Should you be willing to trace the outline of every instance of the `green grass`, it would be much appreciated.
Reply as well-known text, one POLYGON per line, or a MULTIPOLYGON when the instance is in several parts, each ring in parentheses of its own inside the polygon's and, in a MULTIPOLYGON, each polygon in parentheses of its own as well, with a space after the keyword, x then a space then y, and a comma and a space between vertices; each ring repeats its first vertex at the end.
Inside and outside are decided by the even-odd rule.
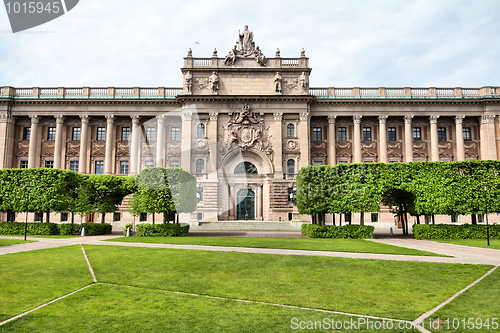
POLYGON ((79 245, 66 247, 2 255, 0 259, 0 321, 4 320, 80 288, 91 283, 92 279, 79 245))
POLYGON ((245 237, 121 237, 123 238, 111 239, 108 241, 147 243, 172 244, 183 244, 213 246, 238 247, 261 248, 325 251, 363 253, 395 254, 400 255, 439 256, 441 255, 429 252, 416 250, 363 240, 355 239, 321 239, 299 238, 267 238, 245 237))
POLYGON ((29 241, 29 240, 25 242, 24 239, 20 240, 21 239, 0 239, 0 246, 7 246, 19 244, 26 243, 30 243, 35 241, 29 241))
MULTIPOLYGON (((62 239, 71 238, 82 237, 78 235, 29 235, 26 237, 30 238, 30 237, 35 238, 39 238, 58 239, 62 239)), ((24 240, 24 235, 4 235, 7 236, 12 237, 16 237, 23 238, 24 240)))
POLYGON ((255 254, 228 252, 135 248, 125 247, 84 245, 99 281, 155 289, 164 289, 199 294, 293 305, 412 320, 440 303, 484 274, 490 266, 427 263, 300 256, 255 254))
POLYGON ((446 243, 460 245, 475 247, 486 248, 495 249, 500 250, 500 239, 490 239, 490 244, 489 248, 486 239, 459 239, 457 240, 434 240, 442 243, 446 243))
POLYGON ((491 332, 500 330, 500 302, 498 302, 498 295, 500 295, 500 270, 498 269, 478 284, 465 292, 449 304, 445 306, 432 316, 433 321, 439 319, 445 322, 449 317, 451 320, 448 325, 445 323, 443 329, 439 332, 448 332, 467 331, 463 325, 462 319, 465 318, 465 326, 468 322, 468 318, 474 318, 474 323, 478 325, 474 327, 474 332, 491 332), (497 318, 497 328, 490 327, 489 331, 486 327, 480 328, 480 322, 475 322, 479 317, 484 324, 488 318, 491 324, 492 318, 497 318), (453 324, 457 325, 461 325, 459 330, 453 328, 453 324), (458 319, 458 322, 453 323, 454 318, 458 319))
MULTIPOLYGON (((326 318, 338 321, 350 321, 351 317, 298 309, 286 308, 262 304, 248 303, 169 293, 154 290, 112 285, 97 284, 92 287, 33 313, 4 327, 1 332, 49 332, 53 331, 66 332, 226 332, 266 333, 271 332, 293 332, 291 319, 296 318, 300 321, 322 321, 326 318)), ((387 330, 361 330, 354 331, 371 332, 390 332, 387 330)), ((310 330, 314 332, 324 332, 324 330, 310 330)), ((355 323, 359 318, 353 318, 355 323)))

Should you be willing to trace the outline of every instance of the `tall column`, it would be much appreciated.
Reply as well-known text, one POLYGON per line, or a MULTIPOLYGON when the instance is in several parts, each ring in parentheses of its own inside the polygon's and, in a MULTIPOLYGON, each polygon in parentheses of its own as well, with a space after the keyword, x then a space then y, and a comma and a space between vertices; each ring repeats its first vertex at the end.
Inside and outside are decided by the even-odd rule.
POLYGON ((354 129, 353 134, 353 152, 354 158, 353 162, 356 163, 361 163, 362 161, 362 157, 361 136, 361 122, 362 116, 353 116, 354 129))
POLYGON ((89 135, 88 131, 89 117, 88 115, 82 115, 81 117, 80 115, 81 121, 81 130, 80 145, 79 168, 79 173, 87 174, 87 164, 88 148, 87 143, 88 145, 88 139, 89 135))
POLYGON ((164 163, 165 153, 165 117, 164 115, 156 116, 157 120, 157 128, 158 126, 157 135, 156 167, 165 167, 164 163))
POLYGON ((29 147, 28 168, 36 168, 38 163, 37 160, 36 151, 37 153, 38 131, 39 127, 40 117, 36 116, 30 116, 31 120, 30 140, 29 147))
POLYGON ((219 145, 218 142, 218 113, 214 112, 215 113, 209 113, 209 121, 207 131, 207 136, 209 144, 210 150, 210 168, 208 171, 210 179, 215 179, 217 176, 217 162, 219 145))
POLYGON ((481 149, 481 160, 497 160, 496 141, 495 124, 494 126, 495 115, 484 115, 481 119, 480 135, 481 149))
POLYGON ((379 116, 379 158, 378 162, 383 163, 387 163, 387 129, 386 124, 388 116, 379 116))
POLYGON ((405 162, 412 162, 413 160, 413 139, 412 124, 412 120, 413 116, 405 116, 404 120, 405 124, 405 145, 404 143, 405 149, 405 162))
MULTIPOLYGON (((308 111, 303 113, 300 113, 299 118, 300 120, 298 132, 298 136, 300 144, 300 158, 299 169, 308 166, 310 163, 310 147, 309 142, 310 144, 309 125, 309 115, 308 111)), ((280 156, 276 158, 281 158, 280 156)))
POLYGON ((283 179, 283 167, 282 148, 283 144, 282 143, 282 131, 283 133, 282 125, 282 121, 283 113, 274 113, 274 134, 275 142, 274 149, 276 157, 274 161, 275 172, 274 177, 276 178, 283 179))
POLYGON ((61 169, 62 164, 61 162, 62 158, 61 153, 62 153, 63 137, 63 126, 65 117, 58 115, 59 116, 55 116, 56 120, 56 133, 55 138, 54 159, 54 168, 57 169, 61 169))
POLYGON ((456 160, 459 161, 464 161, 465 159, 464 139, 463 134, 463 124, 464 116, 457 116, 455 117, 456 129, 456 160))
POLYGON ((131 174, 137 174, 139 171, 139 152, 140 128, 140 116, 131 116, 132 120, 132 128, 130 148, 130 156, 131 174))
POLYGON ((182 116, 181 151, 181 166, 186 172, 191 172, 191 148, 192 116, 192 112, 183 112, 182 116))
POLYGON ((256 220, 263 220, 263 184, 257 184, 256 191, 256 220))
POLYGON ((328 116, 328 121, 329 125, 328 130, 328 164, 331 165, 335 165, 336 163, 336 132, 335 130, 336 116, 328 116))
POLYGON ((113 153, 114 139, 113 141, 114 125, 115 117, 112 115, 108 115, 106 116, 105 116, 107 120, 106 137, 105 160, 104 165, 104 174, 112 174, 113 172, 113 166, 114 162, 113 153))
POLYGON ((431 149, 431 161, 439 161, 439 155, 438 136, 438 129, 437 124, 439 117, 440 116, 430 116, 430 129, 431 149))
POLYGON ((16 118, 9 115, 1 115, 0 118, 0 169, 16 167, 14 164, 15 160, 14 155, 14 137, 16 118))

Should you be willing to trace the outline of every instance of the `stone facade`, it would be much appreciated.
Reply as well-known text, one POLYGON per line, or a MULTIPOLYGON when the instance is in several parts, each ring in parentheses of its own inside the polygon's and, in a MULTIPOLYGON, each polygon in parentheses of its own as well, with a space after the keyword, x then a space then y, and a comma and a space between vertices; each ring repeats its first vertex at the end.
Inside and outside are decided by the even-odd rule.
MULTIPOLYGON (((134 174, 149 166, 178 166, 197 175, 199 200, 197 213, 181 216, 184 221, 253 220, 278 221, 297 220, 308 221, 308 216, 300 217, 289 200, 298 170, 306 165, 360 162, 456 161, 500 158, 500 87, 459 88, 309 88, 311 69, 304 50, 295 58, 282 58, 278 49, 274 58, 267 58, 253 41, 253 34, 246 29, 239 37, 238 42, 225 58, 219 58, 215 49, 211 58, 194 58, 190 49, 181 70, 185 82, 182 88, 24 88, 0 87, 0 168, 47 167, 70 169, 83 173, 134 174)), ((132 221, 125 204, 119 216, 121 222, 132 221)), ((393 216, 387 211, 377 215, 379 221, 392 222, 393 216)), ((438 221, 449 222, 450 217, 441 217, 438 221)), ((460 222, 469 222, 470 218, 464 216, 460 222)))

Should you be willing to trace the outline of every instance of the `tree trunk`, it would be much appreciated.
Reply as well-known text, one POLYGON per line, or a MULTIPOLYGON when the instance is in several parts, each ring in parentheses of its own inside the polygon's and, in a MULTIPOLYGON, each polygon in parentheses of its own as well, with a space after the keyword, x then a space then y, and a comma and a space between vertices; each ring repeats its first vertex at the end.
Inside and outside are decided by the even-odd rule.
POLYGON ((336 225, 335 214, 334 212, 332 215, 333 219, 332 222, 333 220, 333 225, 335 226, 336 225))
POLYGON ((432 224, 435 225, 435 216, 436 215, 432 214, 432 224))
POLYGON ((152 216, 152 223, 154 226, 155 222, 155 214, 153 211, 152 216))
POLYGON ((167 212, 163 212, 163 224, 166 224, 167 222, 167 212))
POLYGON ((105 223, 105 217, 106 213, 102 213, 102 218, 101 223, 105 223))
POLYGON ((472 214, 471 217, 471 221, 472 225, 477 225, 477 216, 476 214, 472 214))
POLYGON ((364 225, 364 212, 361 212, 360 215, 360 225, 364 225))
POLYGON ((176 216, 177 214, 177 222, 179 225, 179 217, 180 219, 179 215, 181 214, 177 213, 176 216))
POLYGON ((420 215, 418 215, 416 216, 417 220, 417 224, 420 224, 420 217, 419 219, 420 215))
POLYGON ((72 211, 71 216, 71 224, 74 224, 74 214, 72 211))
POLYGON ((48 224, 50 221, 50 211, 46 211, 46 220, 48 224))
POLYGON ((342 226, 342 214, 339 214, 339 226, 342 226))

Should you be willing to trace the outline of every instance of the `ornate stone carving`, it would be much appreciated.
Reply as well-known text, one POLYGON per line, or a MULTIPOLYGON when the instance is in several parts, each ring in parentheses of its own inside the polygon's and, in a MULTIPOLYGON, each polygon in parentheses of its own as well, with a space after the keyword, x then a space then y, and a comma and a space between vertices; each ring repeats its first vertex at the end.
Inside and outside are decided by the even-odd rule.
POLYGON ((416 144, 414 142, 413 147, 413 148, 418 149, 424 149, 426 147, 426 143, 416 144))
POLYGON ((39 116, 35 115, 31 115, 29 116, 31 119, 31 123, 34 124, 39 124, 41 119, 39 116))
POLYGON ((353 116, 353 123, 356 124, 360 124, 362 119, 362 116, 353 116))
POLYGON ((257 63, 261 66, 265 66, 267 62, 267 57, 263 54, 258 46, 257 47, 255 51, 255 55, 257 63))
POLYGON ((66 155, 68 157, 79 157, 79 155, 80 155, 78 150, 71 150, 67 152, 66 155))
POLYGON ((132 120, 132 123, 135 124, 139 124, 140 122, 140 116, 133 115, 135 116, 131 116, 132 120))
POLYGON ((388 116, 381 116, 377 117, 379 118, 379 124, 386 124, 387 122, 388 116))
POLYGON ((75 144, 75 145, 70 143, 69 141, 68 143, 68 147, 72 149, 78 149, 80 148, 80 144, 75 144))
POLYGON ((265 66, 267 62, 267 59, 258 46, 256 47, 253 39, 254 33, 248 30, 247 24, 243 32, 239 32, 237 41, 235 46, 230 50, 228 55, 224 58, 224 65, 229 66, 234 65, 234 64, 238 58, 247 58, 253 56, 255 57, 255 59, 260 66, 265 66))
POLYGON ((115 118, 115 116, 113 115, 106 115, 105 117, 107 121, 107 124, 114 124, 115 118))
POLYGON ((58 115, 54 117, 56 118, 56 123, 59 124, 64 124, 65 117, 61 115, 58 115))
POLYGON ((335 125, 337 116, 328 116, 328 123, 331 124, 335 125))
POLYGON ((181 146, 180 142, 179 144, 174 144, 176 145, 169 143, 168 144, 168 148, 175 149, 182 147, 181 146))
POLYGON ((18 147, 21 149, 25 149, 29 148, 29 144, 24 144, 21 142, 19 142, 18 147))
POLYGON ((101 149, 105 147, 106 146, 105 143, 101 145, 97 144, 98 143, 93 142, 93 147, 96 149, 101 149))
POLYGON ((477 145, 475 142, 470 145, 464 145, 464 148, 469 149, 476 149, 477 145))
POLYGON ((369 145, 362 144, 362 148, 369 149, 375 148, 376 146, 376 142, 374 142, 369 145))
MULTIPOLYGON (((50 144, 47 142, 43 142, 43 147, 50 149, 54 148, 54 144, 50 144)), ((52 140, 51 142, 53 142, 52 140)))
POLYGON ((198 78, 194 80, 194 82, 195 88, 199 90, 203 90, 208 89, 209 85, 209 79, 207 78, 198 78))
POLYGON ((326 144, 327 143, 323 142, 319 144, 316 144, 312 143, 311 146, 312 144, 312 148, 318 149, 322 149, 326 148, 326 144))
POLYGON ((463 124, 464 118, 466 117, 462 116, 456 116, 455 119, 455 123, 458 124, 463 124))
MULTIPOLYGON (((305 72, 302 72, 302 73, 299 78, 300 86, 301 89, 301 93, 306 93, 308 89, 309 85, 309 82, 308 77, 305 72)), ((304 53, 305 55, 305 50, 304 53)))
POLYGON ((438 122, 439 116, 430 116, 430 124, 437 124, 438 122))
POLYGON ((198 150, 203 151, 207 150, 208 148, 208 144, 206 140, 200 139, 199 141, 198 139, 195 145, 198 150))
POLYGON ((286 145, 286 149, 289 151, 297 151, 299 149, 299 145, 298 145, 297 141, 293 140, 289 140, 286 145))
POLYGON ((386 146, 391 149, 396 149, 401 148, 401 142, 397 142, 397 143, 393 145, 389 144, 386 146))
POLYGON ((187 90, 187 93, 192 93, 193 77, 190 71, 188 71, 185 76, 185 82, 187 90))
POLYGON ((493 124, 496 116, 494 115, 483 115, 481 118, 481 124, 493 124))
POLYGON ((413 120, 413 115, 406 115, 404 118, 405 125, 406 124, 411 124, 413 120))
POLYGON ((276 72, 275 77, 274 75, 275 91, 277 93, 281 93, 282 91, 282 84, 283 78, 280 72, 276 72))
POLYGON ((448 143, 444 145, 438 145, 439 148, 443 149, 447 149, 451 148, 451 143, 448 143))
POLYGON ((338 143, 336 145, 337 148, 342 149, 347 149, 351 147, 351 143, 349 142, 348 142, 344 145, 342 145, 338 143))
POLYGON ((274 120, 277 121, 282 121, 283 115, 283 113, 274 113, 273 116, 274 116, 274 120))
POLYGON ((89 120, 90 120, 88 115, 82 115, 80 116, 81 120, 81 123, 84 124, 89 124, 89 120))
POLYGON ((4 115, 0 115, 0 123, 9 123, 14 124, 16 120, 16 117, 13 117, 8 114, 2 114, 4 115))
POLYGON ((192 113, 190 112, 187 112, 183 113, 183 119, 186 121, 191 121, 192 119, 192 113))
POLYGON ((300 121, 307 121, 309 117, 309 115, 306 111, 305 113, 300 113, 299 116, 300 121))
POLYGON ((128 149, 130 148, 130 144, 125 145, 119 142, 118 141, 117 146, 119 149, 128 149))
POLYGON ((209 113, 210 120, 213 121, 217 121, 218 119, 218 113, 209 113))
POLYGON ((212 90, 212 94, 216 94, 218 92, 219 86, 219 79, 218 75, 216 71, 213 71, 211 76, 208 79, 208 83, 209 83, 212 90))
POLYGON ((299 80, 300 79, 290 78, 289 78, 284 80, 284 85, 285 89, 290 90, 294 90, 298 88, 299 80))

